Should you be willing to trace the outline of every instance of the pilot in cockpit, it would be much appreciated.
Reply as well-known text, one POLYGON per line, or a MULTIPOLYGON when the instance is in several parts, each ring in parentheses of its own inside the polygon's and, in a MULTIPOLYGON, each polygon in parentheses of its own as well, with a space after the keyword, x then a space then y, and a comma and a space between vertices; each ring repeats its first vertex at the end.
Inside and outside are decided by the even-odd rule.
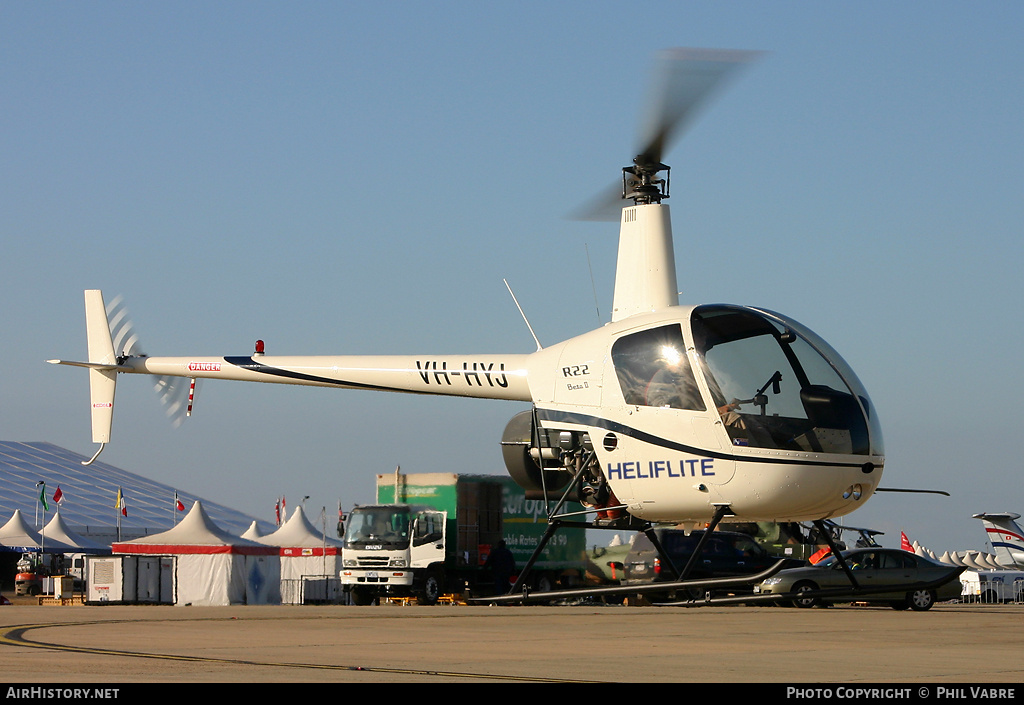
POLYGON ((717 410, 722 421, 727 427, 742 430, 746 429, 746 424, 742 416, 738 412, 741 402, 735 398, 727 402, 725 396, 720 387, 705 359, 706 349, 706 336, 702 325, 694 322, 692 329, 696 351, 704 377, 707 383, 717 410))

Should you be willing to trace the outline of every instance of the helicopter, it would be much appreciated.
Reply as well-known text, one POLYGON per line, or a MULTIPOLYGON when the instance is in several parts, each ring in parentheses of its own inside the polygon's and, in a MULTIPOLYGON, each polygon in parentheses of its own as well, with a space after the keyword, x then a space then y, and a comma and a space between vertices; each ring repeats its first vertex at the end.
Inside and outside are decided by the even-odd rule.
POLYGON ((425 355, 281 356, 268 354, 260 340, 250 355, 162 357, 145 355, 97 289, 85 291, 88 361, 48 360, 89 369, 93 443, 100 444, 91 464, 110 440, 116 380, 119 374, 155 375, 165 392, 181 388, 180 380, 217 379, 494 399, 529 403, 531 408, 514 416, 501 435, 502 456, 509 474, 526 490, 555 503, 550 532, 564 526, 649 528, 663 522, 713 528, 727 516, 739 521, 821 522, 856 511, 879 489, 885 461, 881 424, 864 386, 838 352, 804 324, 767 308, 735 304, 679 304, 669 205, 671 168, 662 162, 670 146, 711 95, 760 52, 707 49, 672 49, 659 54, 660 90, 636 155, 623 172, 613 200, 620 226, 611 320, 599 328, 548 347, 526 353, 425 355), (569 498, 582 502, 588 522, 557 512, 569 498))

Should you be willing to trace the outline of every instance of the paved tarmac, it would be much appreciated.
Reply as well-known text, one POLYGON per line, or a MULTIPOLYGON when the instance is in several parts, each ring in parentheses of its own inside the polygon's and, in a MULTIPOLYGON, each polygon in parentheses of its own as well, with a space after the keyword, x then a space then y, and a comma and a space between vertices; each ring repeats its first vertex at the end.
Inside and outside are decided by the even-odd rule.
POLYGON ((1021 683, 1024 640, 1023 605, 939 605, 925 613, 848 605, 808 610, 768 606, 643 607, 629 606, 260 606, 214 607, 131 606, 42 606, 22 604, 0 607, 0 658, 6 679, 24 685, 167 683, 313 683, 322 682, 379 683, 528 682, 651 683, 655 682, 876 684, 1021 683))

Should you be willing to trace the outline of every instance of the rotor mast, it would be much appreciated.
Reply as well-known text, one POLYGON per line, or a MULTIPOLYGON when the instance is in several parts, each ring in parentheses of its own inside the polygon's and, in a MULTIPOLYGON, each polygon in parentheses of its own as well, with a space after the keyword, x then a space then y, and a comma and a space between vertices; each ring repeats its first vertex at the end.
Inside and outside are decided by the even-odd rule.
POLYGON ((621 209, 620 234, 613 304, 612 321, 647 312, 678 305, 678 294, 672 234, 668 206, 661 202, 669 197, 670 169, 662 160, 672 143, 688 125, 708 99, 736 69, 757 57, 758 52, 704 49, 673 49, 660 54, 645 127, 641 133, 640 149, 632 164, 622 169, 622 199, 633 203, 621 209))

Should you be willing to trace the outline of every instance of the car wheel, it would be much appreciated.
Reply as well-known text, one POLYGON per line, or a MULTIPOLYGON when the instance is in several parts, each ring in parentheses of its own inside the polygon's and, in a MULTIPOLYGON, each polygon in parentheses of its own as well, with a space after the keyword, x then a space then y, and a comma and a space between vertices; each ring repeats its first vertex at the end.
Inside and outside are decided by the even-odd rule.
POLYGON ((793 591, 796 595, 792 602, 796 607, 803 608, 811 608, 817 606, 821 600, 817 597, 802 595, 805 593, 818 590, 818 586, 814 583, 809 581, 803 581, 794 586, 793 591))
POLYGON ((936 599, 935 591, 924 589, 918 589, 907 594, 907 602, 911 609, 918 611, 925 611, 931 609, 936 599))

